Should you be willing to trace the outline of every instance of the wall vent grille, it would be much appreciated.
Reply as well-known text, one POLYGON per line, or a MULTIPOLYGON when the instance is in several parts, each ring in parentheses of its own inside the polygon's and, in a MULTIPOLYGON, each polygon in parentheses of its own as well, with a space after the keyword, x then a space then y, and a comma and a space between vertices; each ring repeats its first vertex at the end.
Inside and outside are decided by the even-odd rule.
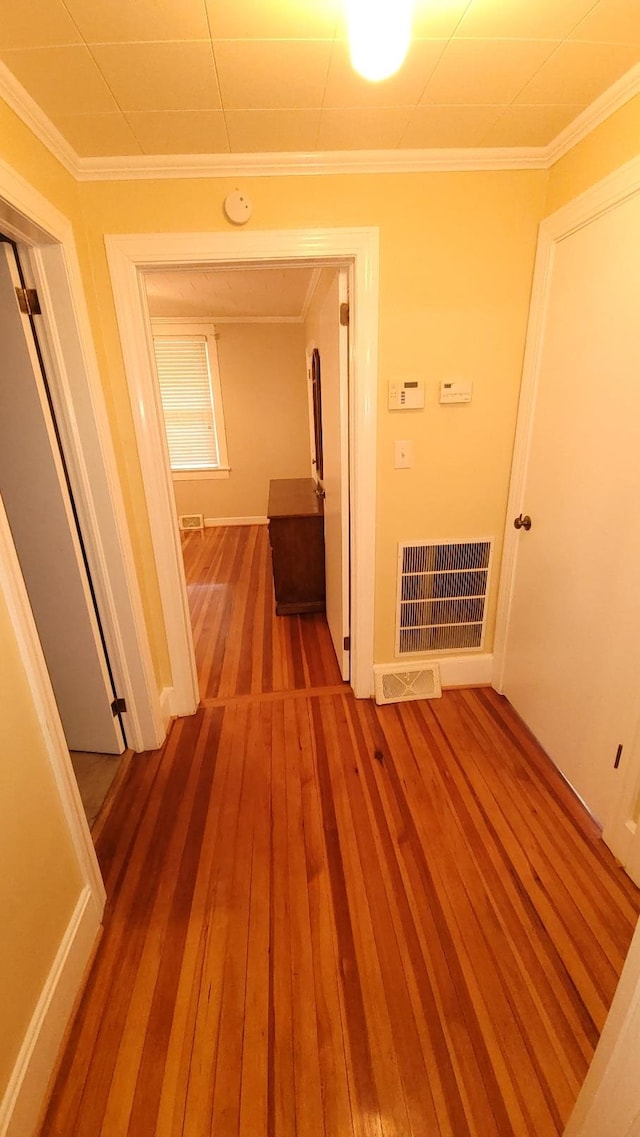
POLYGON ((441 696, 441 684, 438 663, 426 664, 412 664, 401 670, 391 665, 374 665, 375 697, 377 704, 384 704, 401 701, 437 698, 441 696))
POLYGON ((181 530, 204 529, 204 518, 202 514, 179 515, 179 526, 181 530))
POLYGON ((425 653, 480 650, 484 643, 486 606, 493 545, 492 539, 442 542, 401 543, 399 547, 397 628, 396 655, 425 653))

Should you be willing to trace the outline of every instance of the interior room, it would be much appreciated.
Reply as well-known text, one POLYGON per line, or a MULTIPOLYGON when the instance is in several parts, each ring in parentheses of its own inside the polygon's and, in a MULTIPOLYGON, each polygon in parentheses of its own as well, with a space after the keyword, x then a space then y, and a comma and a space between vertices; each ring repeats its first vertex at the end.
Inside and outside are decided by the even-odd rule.
MULTIPOLYGON (((145 287, 168 449, 176 515, 181 535, 201 700, 224 694, 273 689, 297 683, 317 665, 311 657, 320 643, 332 674, 325 580, 332 589, 332 493, 339 474, 333 455, 340 452, 339 428, 331 416, 334 354, 340 331, 338 304, 329 310, 338 267, 302 266, 163 271, 145 273, 145 287), (274 521, 272 494, 303 495, 302 514, 274 521), (320 345, 322 349, 325 391, 324 404, 320 400, 320 345), (324 504, 329 487, 329 535, 325 541, 324 504), (285 539, 279 561, 277 547, 278 523, 285 539), (212 621, 217 627, 218 646, 212 650, 212 621), (192 379, 186 396, 183 377, 185 367, 192 379), (227 614, 216 621, 211 606, 227 614), (295 668, 294 657, 300 652, 301 667, 295 668), (206 420, 202 419, 201 402, 206 403, 206 420)), ((289 500, 283 512, 292 513, 289 500)))
MULTIPOLYGON (((0 20, 0 400, 0 768, 0 904, 0 1137, 349 1134, 526 1137, 621 1137, 637 1127, 640 957, 640 702, 639 484, 640 16, 634 0, 416 0, 409 16, 397 0, 381 29, 375 60, 354 0, 256 2, 25 0, 0 20), (170 459, 155 343, 185 340, 207 383, 206 453, 170 459), (325 595, 294 599, 319 610, 289 611, 278 581, 278 524, 302 518, 322 527, 325 595), (69 751, 127 755, 105 803, 83 806, 69 751), (93 674, 93 695, 74 700, 89 726, 109 730, 112 741, 71 744, 63 684, 75 696, 93 674), (310 486, 315 508, 279 504, 272 482, 310 486), (47 404, 56 421, 33 434, 16 415, 47 404), (73 666, 59 682, 53 657, 66 643, 73 666), (82 618, 66 606, 69 581, 82 601, 82 618), (30 381, 44 364, 50 394, 30 381)), ((306 529, 290 561, 306 586, 321 560, 306 529)))

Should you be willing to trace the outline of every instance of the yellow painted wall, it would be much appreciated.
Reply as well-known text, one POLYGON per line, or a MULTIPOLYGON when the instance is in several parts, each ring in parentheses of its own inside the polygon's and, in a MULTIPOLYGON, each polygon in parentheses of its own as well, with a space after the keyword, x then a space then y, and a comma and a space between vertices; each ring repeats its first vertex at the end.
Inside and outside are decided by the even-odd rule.
MULTIPOLYGON (((495 535, 499 557, 538 221, 544 209, 547 174, 543 171, 516 172, 306 177, 242 178, 242 187, 254 201, 251 225, 262 229, 378 225, 381 239, 379 444, 376 589, 376 659, 393 659, 397 541, 404 540, 495 535), (426 411, 400 419, 386 410, 386 383, 391 376, 417 375, 426 379, 426 411), (436 397, 441 379, 464 377, 474 381, 474 398, 471 406, 440 408, 436 397), (413 438, 416 459, 413 471, 392 470, 392 443, 397 438, 413 438)), ((86 183, 80 187, 112 391, 123 420, 127 399, 104 248, 106 233, 221 230, 228 227, 221 204, 238 179, 205 179, 86 183)), ((132 483, 132 495, 142 504, 142 483, 132 483)))
POLYGON ((174 492, 178 514, 201 513, 207 518, 266 516, 270 478, 308 478, 310 471, 310 451, 306 383, 304 328, 295 324, 222 324, 216 325, 219 366, 230 472, 228 478, 181 480, 174 481, 174 492))
POLYGON ((26 1030, 82 888, 81 875, 48 762, 44 740, 5 605, 0 594, 0 866, 0 910, 2 914, 0 936, 0 1101, 9 1080, 26 1030))
POLYGON ((545 214, 551 213, 627 162, 640 154, 640 94, 623 106, 560 159, 550 170, 545 214))

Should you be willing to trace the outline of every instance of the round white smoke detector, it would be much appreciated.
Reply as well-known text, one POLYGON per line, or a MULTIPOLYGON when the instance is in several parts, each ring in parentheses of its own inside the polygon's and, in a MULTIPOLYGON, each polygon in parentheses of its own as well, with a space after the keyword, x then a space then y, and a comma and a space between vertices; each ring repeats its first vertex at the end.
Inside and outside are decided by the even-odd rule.
POLYGON ((241 192, 237 190, 229 194, 224 201, 224 211, 228 219, 235 224, 241 225, 247 222, 251 216, 252 208, 252 204, 249 198, 241 192))

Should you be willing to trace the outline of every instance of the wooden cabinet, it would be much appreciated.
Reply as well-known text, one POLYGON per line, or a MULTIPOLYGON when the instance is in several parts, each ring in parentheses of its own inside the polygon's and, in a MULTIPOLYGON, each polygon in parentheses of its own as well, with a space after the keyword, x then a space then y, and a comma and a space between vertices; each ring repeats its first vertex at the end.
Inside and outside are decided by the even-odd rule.
POLYGON ((314 479, 303 479, 280 479, 271 481, 268 506, 269 532, 271 546, 277 615, 325 611, 325 580, 323 503, 316 493, 314 479))

